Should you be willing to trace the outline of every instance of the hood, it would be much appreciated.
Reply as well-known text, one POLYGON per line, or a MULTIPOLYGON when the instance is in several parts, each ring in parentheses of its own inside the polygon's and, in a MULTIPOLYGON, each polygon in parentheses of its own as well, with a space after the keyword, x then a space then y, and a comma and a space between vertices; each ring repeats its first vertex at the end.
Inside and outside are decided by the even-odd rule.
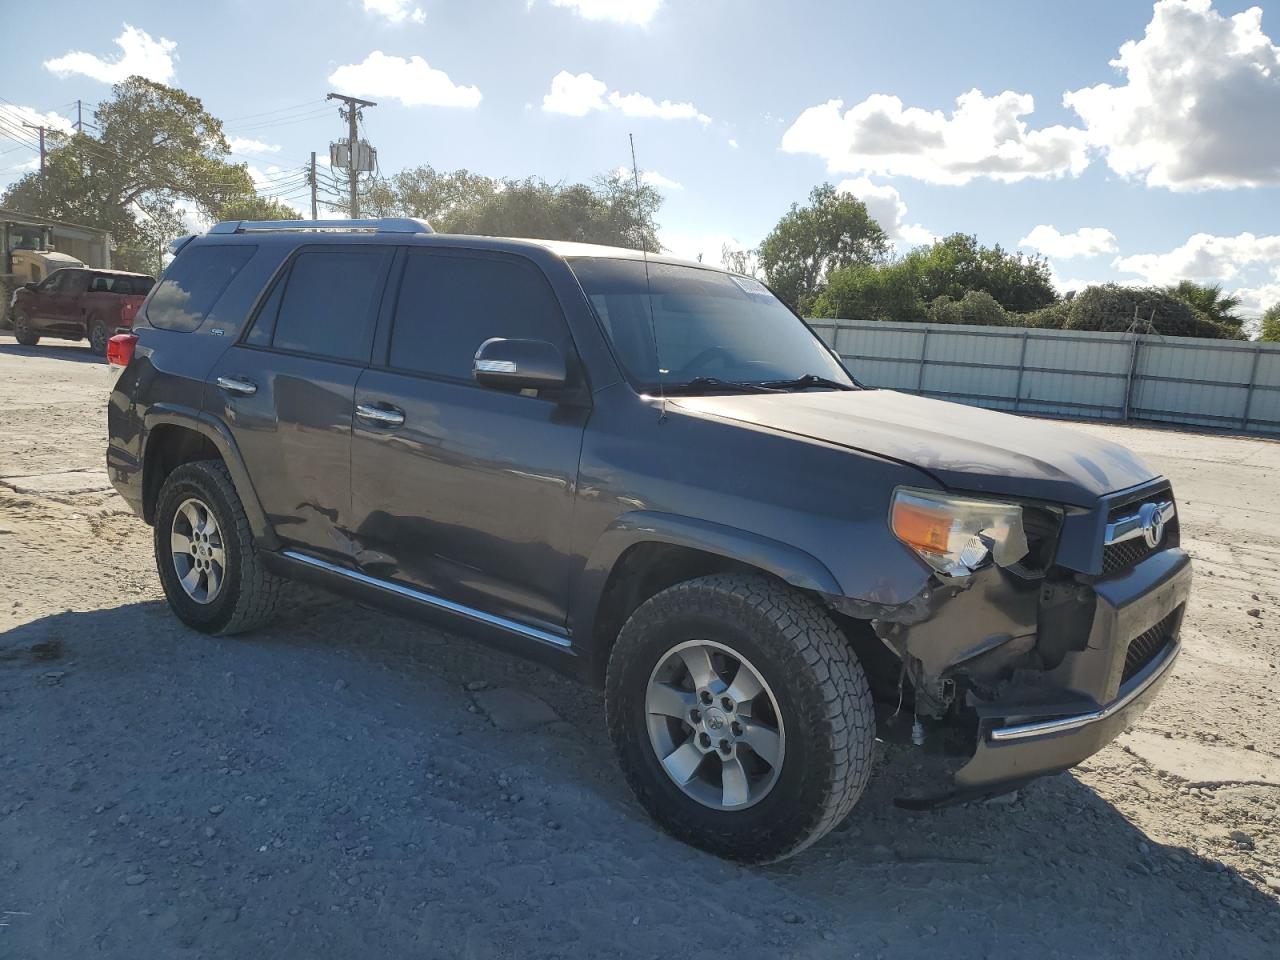
POLYGON ((1033 420, 985 409, 879 389, 673 398, 668 402, 687 411, 733 420, 833 444, 909 464, 926 471, 948 488, 1090 506, 1101 496, 1149 481, 1157 475, 1137 456, 1124 447, 1044 420, 1033 420))

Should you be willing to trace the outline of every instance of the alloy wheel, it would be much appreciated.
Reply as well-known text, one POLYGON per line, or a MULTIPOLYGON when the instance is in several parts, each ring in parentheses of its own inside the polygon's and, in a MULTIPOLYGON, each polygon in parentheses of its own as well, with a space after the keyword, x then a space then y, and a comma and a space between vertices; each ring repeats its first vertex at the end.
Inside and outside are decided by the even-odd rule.
POLYGON ((220 593, 226 577, 226 554, 221 532, 213 513, 205 503, 195 498, 189 498, 182 503, 174 514, 171 526, 170 545, 173 565, 182 589, 192 600, 202 604, 211 603, 220 593))
POLYGON ((662 657, 650 676, 645 699, 646 720, 652 748, 668 777, 689 797, 712 809, 728 811, 745 809, 764 799, 776 783, 784 758, 785 734, 776 698, 759 671, 737 652, 711 640, 691 640, 675 646, 662 657))

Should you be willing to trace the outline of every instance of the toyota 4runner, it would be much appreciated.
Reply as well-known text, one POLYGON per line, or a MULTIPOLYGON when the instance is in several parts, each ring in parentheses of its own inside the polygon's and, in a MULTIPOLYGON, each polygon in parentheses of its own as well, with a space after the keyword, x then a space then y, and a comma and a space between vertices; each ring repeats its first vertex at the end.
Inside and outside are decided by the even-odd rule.
POLYGON ((567 243, 436 235, 421 220, 227 224, 175 244, 176 257, 141 309, 132 333, 113 338, 109 354, 123 369, 110 399, 107 465, 116 488, 153 529, 158 572, 174 614, 196 630, 231 635, 266 623, 288 578, 303 579, 464 630, 604 687, 608 727, 627 779, 646 810, 673 835, 718 854, 753 862, 783 858, 814 842, 849 814, 870 776, 879 702, 921 741, 962 747, 969 759, 946 785, 905 802, 926 806, 1003 793, 1033 778, 1067 769, 1102 748, 1150 703, 1174 664, 1191 577, 1170 485, 1125 448, 1043 422, 858 385, 834 352, 755 279, 643 252, 567 243))

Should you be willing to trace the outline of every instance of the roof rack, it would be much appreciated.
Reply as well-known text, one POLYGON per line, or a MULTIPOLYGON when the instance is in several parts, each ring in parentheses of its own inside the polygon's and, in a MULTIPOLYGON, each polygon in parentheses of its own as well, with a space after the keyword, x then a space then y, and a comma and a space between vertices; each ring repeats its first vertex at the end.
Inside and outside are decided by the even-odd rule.
POLYGON ((323 230, 346 231, 360 231, 380 233, 428 234, 435 232, 426 220, 414 218, 378 218, 368 219, 250 221, 225 221, 217 223, 208 230, 209 234, 228 234, 254 232, 323 230))

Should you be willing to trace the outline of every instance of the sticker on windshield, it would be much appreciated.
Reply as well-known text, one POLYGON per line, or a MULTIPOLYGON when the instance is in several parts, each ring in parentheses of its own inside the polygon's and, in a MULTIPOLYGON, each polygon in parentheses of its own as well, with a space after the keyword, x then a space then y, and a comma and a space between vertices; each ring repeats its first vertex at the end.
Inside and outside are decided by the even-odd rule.
POLYGON ((770 297, 771 295, 767 287, 754 278, 742 275, 731 274, 730 279, 745 293, 749 295, 762 296, 770 297))

